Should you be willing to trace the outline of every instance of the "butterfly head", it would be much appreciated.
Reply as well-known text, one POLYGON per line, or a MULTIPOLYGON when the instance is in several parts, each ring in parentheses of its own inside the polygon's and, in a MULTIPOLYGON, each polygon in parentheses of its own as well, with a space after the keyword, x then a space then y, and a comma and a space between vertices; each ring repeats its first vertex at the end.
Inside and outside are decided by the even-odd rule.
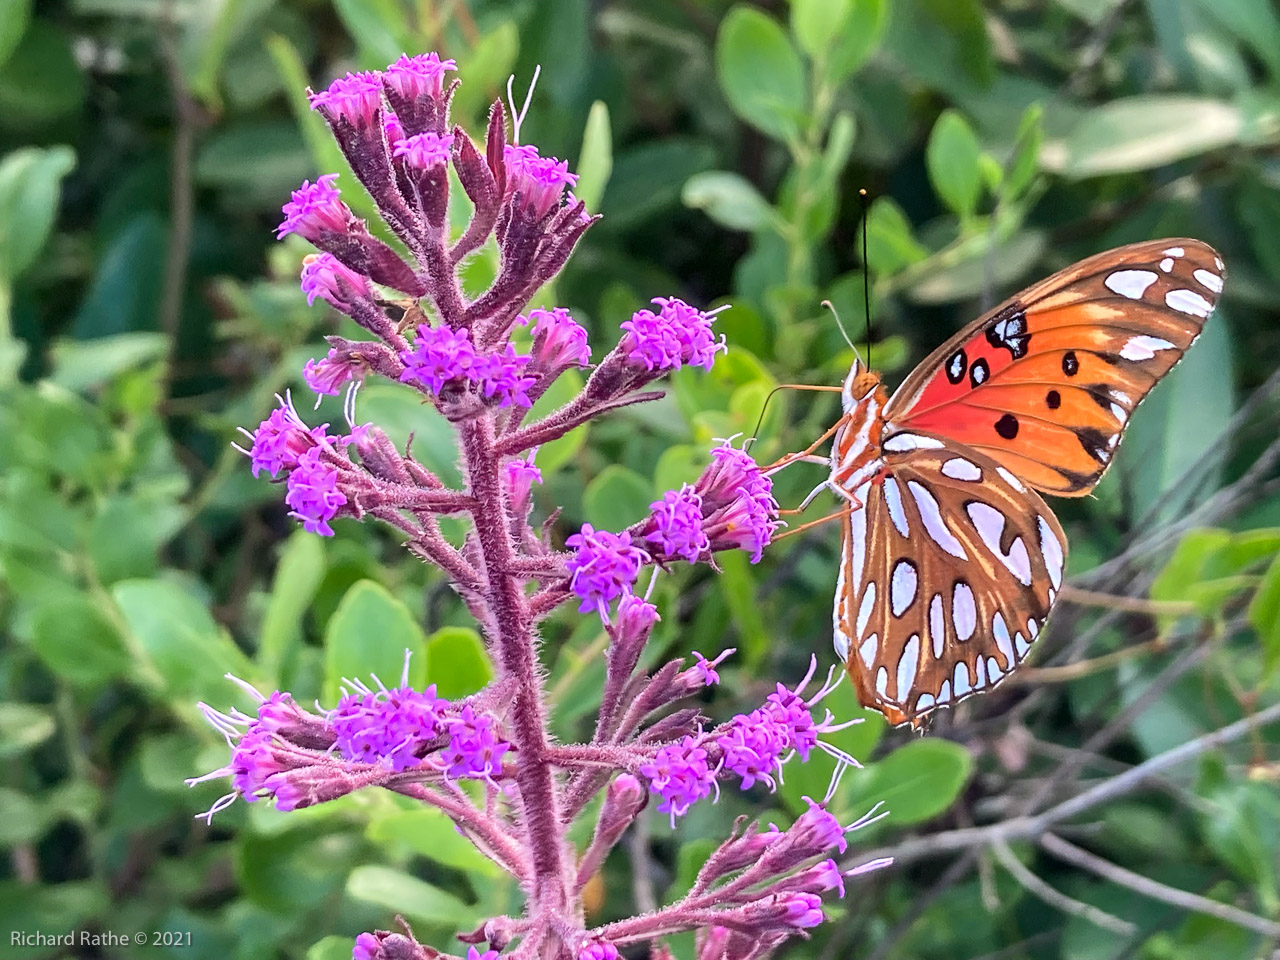
POLYGON ((881 386, 880 376, 863 365, 860 360, 855 359, 844 382, 842 390, 842 403, 844 412, 849 415, 860 406, 865 404, 868 398, 877 392, 881 386))

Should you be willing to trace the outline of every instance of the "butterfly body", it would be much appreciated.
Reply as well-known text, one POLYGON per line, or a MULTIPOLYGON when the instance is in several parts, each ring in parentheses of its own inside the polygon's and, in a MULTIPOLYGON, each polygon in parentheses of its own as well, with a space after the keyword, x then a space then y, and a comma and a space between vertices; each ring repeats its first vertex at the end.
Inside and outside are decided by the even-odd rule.
POLYGON ((990 688, 1014 672, 1029 651, 1061 589, 1067 551, 1066 536, 1038 490, 1061 496, 1087 495, 1107 469, 1134 408, 1196 339, 1222 288, 1223 263, 1208 245, 1186 239, 1135 244, 1092 257, 1037 284, 972 323, 928 357, 889 398, 876 375, 855 362, 841 389, 843 413, 833 441, 828 486, 849 503, 833 614, 834 642, 864 706, 881 711, 892 724, 923 725, 933 711, 990 688))

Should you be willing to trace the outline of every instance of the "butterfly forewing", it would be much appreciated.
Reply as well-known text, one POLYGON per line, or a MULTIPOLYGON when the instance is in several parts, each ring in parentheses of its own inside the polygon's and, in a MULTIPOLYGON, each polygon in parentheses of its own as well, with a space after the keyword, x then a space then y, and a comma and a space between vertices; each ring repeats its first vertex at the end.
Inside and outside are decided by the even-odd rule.
POLYGON ((1022 661, 1054 601, 1063 576, 1067 539, 1044 501, 995 460, 942 437, 911 432, 885 438, 883 470, 853 493, 866 507, 851 513, 846 528, 835 615, 836 643, 864 705, 880 710, 891 723, 920 722, 930 711, 996 685, 1022 661))
POLYGON ((893 396, 885 410, 889 428, 928 432, 961 442, 993 458, 1028 485, 1061 496, 1079 496, 1091 490, 1104 473, 1132 413, 1154 384, 1172 368, 1199 334, 1223 287, 1223 264, 1212 247, 1192 239, 1167 239, 1122 247, 1084 260, 1029 288, 972 323, 926 359, 893 396))

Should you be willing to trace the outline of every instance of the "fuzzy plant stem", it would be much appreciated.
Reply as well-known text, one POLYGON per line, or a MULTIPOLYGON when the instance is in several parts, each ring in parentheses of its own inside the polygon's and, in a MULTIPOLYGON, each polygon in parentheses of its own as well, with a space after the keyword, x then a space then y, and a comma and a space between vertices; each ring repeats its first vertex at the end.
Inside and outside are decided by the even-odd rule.
POLYGON ((564 860, 564 837, 550 765, 542 682, 536 663, 534 629, 521 578, 514 572, 517 550, 511 539, 504 493, 500 480, 499 457, 494 448, 494 428, 491 416, 482 416, 460 425, 464 466, 474 500, 473 516, 487 584, 484 590, 495 631, 493 639, 505 675, 513 685, 511 709, 512 741, 518 757, 516 779, 520 792, 525 833, 533 871, 530 900, 541 909, 559 912, 568 907, 569 895, 564 860))

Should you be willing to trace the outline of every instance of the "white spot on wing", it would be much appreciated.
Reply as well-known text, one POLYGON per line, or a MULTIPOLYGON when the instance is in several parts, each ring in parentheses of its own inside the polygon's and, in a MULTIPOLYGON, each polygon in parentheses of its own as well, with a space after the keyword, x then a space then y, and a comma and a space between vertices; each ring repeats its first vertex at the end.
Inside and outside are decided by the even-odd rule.
POLYGON ((876 583, 870 582, 864 592, 858 614, 856 626, 856 634, 859 638, 864 635, 875 604, 876 596, 876 583))
POLYGON ((937 701, 940 704, 949 702, 951 698, 951 681, 948 679, 943 682, 938 694, 937 701))
POLYGON ((1011 545, 1008 556, 1001 558, 1005 565, 1024 586, 1030 586, 1032 581, 1031 563, 1024 540, 1020 537, 1015 539, 1011 545))
POLYGON ((1172 247, 1163 251, 1165 255, 1175 257, 1181 257, 1185 256, 1185 249, 1181 247, 1172 247))
POLYGON ((837 628, 833 634, 833 645, 838 656, 841 661, 847 661, 850 643, 850 639, 843 630, 837 628))
POLYGON ((1006 524, 1006 518, 999 510, 983 502, 976 501, 968 504, 966 509, 969 516, 984 543, 994 556, 1025 586, 1031 585, 1031 565, 1026 546, 1021 538, 1016 538, 1011 544, 1007 555, 1001 550, 1001 541, 1006 524))
POLYGON ((1002 466, 997 466, 996 469, 1001 478, 1014 489, 1019 492, 1025 492, 1025 488, 1015 475, 1002 466))
POLYGON ((995 657, 988 657, 987 660, 988 675, 993 685, 997 683, 1003 676, 1003 671, 1001 670, 995 657))
POLYGON ((1032 639, 1037 638, 1040 627, 1036 620, 1029 618, 1027 622, 1027 632, 1032 639))
POLYGON ((1111 403, 1110 408, 1113 415, 1122 426, 1127 421, 1128 413, 1123 407, 1115 403, 1111 403))
POLYGON ((884 491, 886 502, 893 525, 903 537, 910 537, 910 532, 908 522, 902 502, 900 487, 894 477, 886 477, 884 483, 884 491))
POLYGON ((1050 592, 1050 602, 1051 604, 1056 590, 1061 584, 1062 579, 1064 558, 1062 546, 1044 517, 1038 515, 1037 520, 1041 550, 1052 585, 1050 592))
POLYGON ((982 472, 978 466, 967 459, 957 457, 947 460, 942 466, 941 471, 944 475, 952 479, 971 482, 980 482, 982 478, 982 472))
POLYGON ((1163 272, 1168 273, 1173 269, 1174 263, 1174 259, 1166 257, 1159 264, 1160 268, 1163 272))
POLYGON ((1220 276, 1203 269, 1198 269, 1193 272, 1193 277, 1207 289, 1216 294, 1221 293, 1223 286, 1223 281, 1220 276))
POLYGON ((896 682, 897 702, 905 704, 916 677, 919 660, 920 637, 914 633, 906 643, 897 667, 896 682))
POLYGON ((954 673, 954 690, 957 698, 962 697, 972 690, 971 680, 966 662, 961 661, 957 663, 954 673))
POLYGON ((898 561, 893 570, 891 580, 891 607, 894 616, 901 617, 906 610, 913 602, 916 595, 918 578, 916 568, 908 561, 904 559, 898 561))
POLYGON ((976 629, 977 621, 977 610, 973 591, 966 583, 958 582, 954 585, 952 601, 952 621, 955 632, 959 640, 966 641, 972 637, 976 629))
POLYGON ((929 491, 921 484, 913 480, 907 480, 907 486, 916 503, 926 530, 932 540, 947 553, 961 560, 969 560, 968 556, 963 547, 946 525, 937 502, 929 491))
POLYGON ((872 667, 874 663, 879 641, 878 634, 873 634, 860 645, 859 651, 861 658, 868 669, 872 667))
POLYGON ((1137 300, 1142 298, 1147 290, 1159 278, 1156 273, 1144 270, 1121 270, 1111 273, 1104 281, 1104 285, 1113 292, 1130 299, 1137 300))
POLYGON ((922 693, 917 699, 915 708, 918 713, 921 713, 935 705, 935 699, 933 695, 926 693, 922 693))
MULTIPOLYGON (((849 577, 851 583, 857 584, 862 582, 867 547, 866 540, 866 525, 867 509, 854 510, 850 517, 851 557, 851 567, 849 577)), ((853 495, 863 504, 867 504, 870 493, 870 482, 858 486, 853 495)))
POLYGON ((933 449, 942 448, 945 444, 935 438, 917 434, 907 433, 898 433, 891 437, 883 443, 882 449, 891 452, 906 452, 919 449, 933 449))
POLYGON ((1183 289, 1176 289, 1168 292, 1165 297, 1166 306, 1192 316, 1207 317, 1212 311, 1213 307, 1205 298, 1195 291, 1183 289))
POLYGON ((1015 662, 1014 651, 1006 622, 1001 613, 997 612, 994 616, 992 625, 993 635, 997 648, 1005 658, 1006 663, 1011 669, 1015 662))
POLYGON ((945 617, 943 609, 943 603, 941 594, 934 594, 930 604, 930 630, 933 655, 935 659, 941 659, 945 638, 945 617))
POLYGON ((1030 644, 1021 632, 1015 634, 1014 638, 1015 648, 1019 659, 1024 658, 1029 650, 1030 644))
POLYGON ((1156 351, 1174 348, 1174 344, 1162 339, 1145 335, 1139 335, 1129 339, 1122 348, 1119 355, 1124 359, 1132 361, 1148 360, 1154 357, 1156 351))
POLYGON ((888 676, 886 667, 881 666, 876 673, 875 688, 878 694, 882 697, 887 696, 888 676))

